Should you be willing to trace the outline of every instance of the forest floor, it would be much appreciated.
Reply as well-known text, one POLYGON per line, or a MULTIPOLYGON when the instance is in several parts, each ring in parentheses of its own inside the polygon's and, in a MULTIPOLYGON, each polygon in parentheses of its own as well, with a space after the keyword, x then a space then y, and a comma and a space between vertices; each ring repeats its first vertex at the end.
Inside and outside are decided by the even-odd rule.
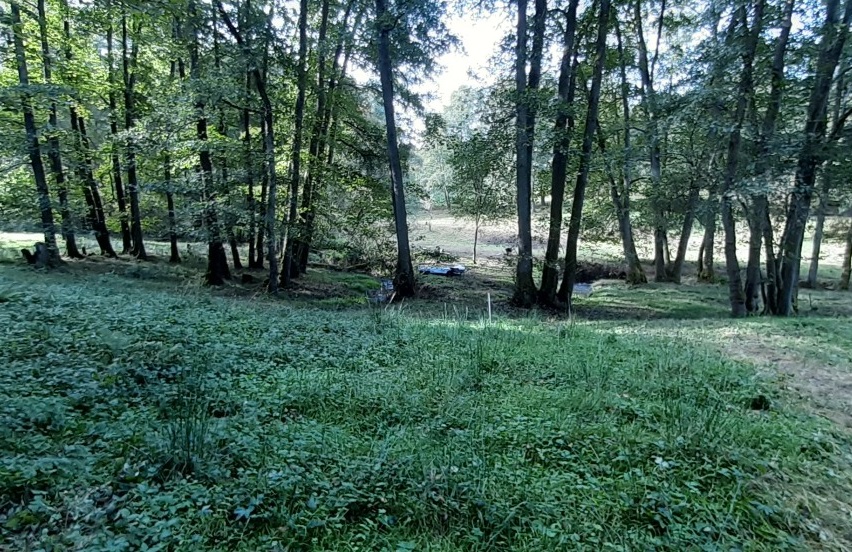
MULTIPOLYGON (((638 550, 642 549, 851 550, 852 541, 852 294, 825 289, 802 290, 798 317, 728 319, 725 286, 697 284, 688 269, 684 284, 629 287, 617 280, 597 281, 592 296, 577 300, 578 316, 511 309, 511 228, 486 229, 480 262, 473 266, 458 224, 436 219, 418 245, 427 251, 439 246, 469 266, 464 277, 422 276, 420 298, 389 306, 369 306, 364 297, 379 281, 368 275, 314 269, 279 301, 266 297, 259 284, 230 283, 214 291, 199 287, 204 259, 188 255, 181 266, 90 257, 49 274, 23 267, 16 249, 33 243, 33 235, 0 235, 0 325, 9 329, 0 341, 0 549, 349 550, 638 550)), ((609 244, 583 248, 586 258, 608 261, 618 252, 609 244)), ((835 245, 828 244, 823 274, 832 279, 838 270, 835 245)))

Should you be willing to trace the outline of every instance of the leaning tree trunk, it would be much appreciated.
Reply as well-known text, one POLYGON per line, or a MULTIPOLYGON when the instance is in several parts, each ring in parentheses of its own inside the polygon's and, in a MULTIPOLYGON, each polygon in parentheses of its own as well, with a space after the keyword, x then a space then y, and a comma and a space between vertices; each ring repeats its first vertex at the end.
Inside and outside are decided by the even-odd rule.
POLYGON ((682 273, 689 242, 691 237, 695 218, 695 214, 699 199, 700 187, 697 182, 693 182, 689 194, 687 201, 687 207, 684 217, 677 251, 674 260, 667 268, 667 274, 669 281, 680 284, 682 280, 682 273))
POLYGON ((387 20, 387 9, 386 0, 376 0, 376 14, 378 26, 378 61, 386 126, 388 156, 390 164, 392 200, 398 247, 398 254, 394 280, 394 290, 400 297, 412 297, 415 291, 415 278, 411 259, 403 181, 403 176, 398 144, 394 108, 394 90, 392 73, 393 69, 391 57, 390 36, 392 28, 387 20))
POLYGON ((594 67, 585 124, 579 171, 577 177, 575 188, 566 246, 565 271, 559 291, 558 297, 567 307, 570 313, 572 309, 573 288, 576 278, 577 252, 585 194, 590 172, 593 143, 598 123, 598 112, 606 50, 607 29, 610 17, 610 0, 601 0, 599 13, 594 67))
MULTIPOLYGON (((99 246, 101 254, 110 257, 117 257, 112 245, 106 222, 106 217, 98 184, 95 179, 89 141, 86 130, 84 117, 79 114, 76 105, 72 100, 69 104, 69 114, 71 129, 78 158, 75 171, 80 181, 87 208, 87 220, 94 233, 95 238, 99 246)), ((71 15, 67 3, 63 0, 61 6, 64 12, 64 19, 63 23, 65 60, 70 64, 73 56, 71 42, 71 15)))
POLYGON ((574 46, 576 23, 576 14, 579 0, 571 0, 566 15, 567 20, 563 37, 563 50, 558 81, 558 97, 560 101, 554 127, 555 138, 551 166, 551 200, 548 238, 539 296, 539 303, 555 306, 559 276, 559 267, 558 256, 561 237, 568 154, 574 126, 574 117, 572 111, 576 78, 577 64, 572 62, 575 50, 574 46))
POLYGON ((46 175, 41 157, 41 153, 29 87, 28 71, 22 34, 23 28, 20 16, 20 8, 17 2, 11 2, 11 23, 19 83, 22 88, 22 107, 28 153, 35 181, 42 226, 47 252, 45 265, 49 267, 56 266, 61 263, 56 237, 56 231, 46 175))
POLYGON ((824 154, 822 150, 825 141, 827 121, 826 113, 833 77, 841 56, 852 17, 852 0, 846 0, 842 21, 839 17, 839 0, 827 0, 826 5, 827 14, 822 33, 821 48, 809 100, 804 140, 799 156, 794 188, 788 206, 785 228, 780 246, 780 284, 778 292, 778 315, 789 315, 793 313, 798 285, 803 237, 808 218, 817 169, 822 162, 824 154))

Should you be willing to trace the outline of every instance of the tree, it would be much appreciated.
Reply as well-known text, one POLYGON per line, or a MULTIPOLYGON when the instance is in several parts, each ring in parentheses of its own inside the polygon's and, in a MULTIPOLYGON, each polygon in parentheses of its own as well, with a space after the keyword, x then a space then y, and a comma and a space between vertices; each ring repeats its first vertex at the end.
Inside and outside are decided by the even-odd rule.
POLYGON ((610 0, 601 0, 597 25, 597 38, 595 43, 594 66, 591 87, 589 94, 580 161, 575 187, 566 245, 564 278, 558 292, 558 298, 570 311, 572 307, 572 298, 577 266, 577 248, 579 240, 585 195, 589 177, 594 139, 598 123, 598 113, 606 52, 606 43, 610 18, 610 0))
POLYGON ((777 314, 790 315, 794 310, 794 303, 798 285, 802 245, 805 228, 809 215, 817 169, 824 159, 823 147, 826 136, 828 98, 834 74, 839 62, 852 20, 852 0, 847 0, 841 12, 840 0, 827 0, 826 5, 826 16, 821 35, 821 43, 807 109, 807 118, 804 130, 804 139, 798 157, 794 187, 787 210, 785 226, 779 253, 780 276, 777 301, 777 314))
MULTIPOLYGON (((82 258, 82 254, 78 251, 74 228, 74 221, 68 203, 68 193, 65 174, 61 156, 59 139, 57 135, 59 128, 56 103, 52 100, 49 107, 49 118, 50 134, 47 141, 49 162, 58 194, 62 221, 62 234, 65 241, 67 256, 73 258, 82 258)), ((45 0, 37 0, 37 6, 44 80, 47 85, 52 85, 51 56, 47 33, 47 18, 45 10, 45 0)))
POLYGON ((532 48, 529 55, 530 69, 527 76, 527 0, 518 0, 517 41, 515 64, 516 106, 516 151, 517 167, 516 174, 519 244, 513 303, 522 307, 531 307, 536 301, 536 289, 533 277, 533 262, 531 220, 532 168, 532 155, 534 142, 536 111, 534 96, 539 86, 541 75, 541 62, 543 51, 545 24, 547 9, 546 0, 535 0, 532 48))
POLYGON ((17 2, 10 2, 11 20, 11 25, 19 83, 21 87, 21 101, 29 159, 35 181, 42 226, 47 253, 47 258, 39 261, 49 267, 56 267, 61 261, 56 239, 56 231, 46 174, 41 157, 41 150, 31 101, 32 97, 28 89, 30 85, 23 36, 23 26, 20 13, 20 8, 17 2))
POLYGON ((558 258, 562 227, 565 190, 570 144, 574 128, 574 120, 573 109, 578 65, 575 53, 575 38, 579 0, 571 0, 565 14, 566 20, 562 40, 563 47, 558 80, 557 91, 558 98, 557 113, 554 124, 554 140, 551 167, 551 199, 548 238, 539 296, 539 303, 555 306, 559 272, 558 258))
POLYGON ((411 259, 403 181, 403 176, 398 143, 394 104, 393 67, 391 57, 390 35, 395 25, 394 19, 388 10, 386 0, 376 0, 376 22, 378 34, 378 69, 380 76, 382 92, 382 100, 385 117, 388 156, 391 175, 391 192, 397 240, 397 262, 394 279, 394 291, 402 297, 410 297, 414 295, 415 287, 415 278, 411 259))

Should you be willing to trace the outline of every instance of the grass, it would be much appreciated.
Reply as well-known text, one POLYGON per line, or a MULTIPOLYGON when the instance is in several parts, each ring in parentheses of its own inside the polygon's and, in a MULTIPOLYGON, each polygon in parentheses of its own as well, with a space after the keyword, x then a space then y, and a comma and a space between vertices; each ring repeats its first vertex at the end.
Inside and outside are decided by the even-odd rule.
POLYGON ((273 301, 138 278, 113 268, 94 274, 77 268, 47 275, 0 264, 0 365, 0 549, 167 550, 752 550, 849 549, 851 435, 813 412, 757 364, 718 350, 732 335, 745 339, 771 332, 797 354, 814 353, 849 365, 849 321, 813 316, 792 320, 749 319, 732 324, 724 318, 724 289, 712 287, 605 287, 583 306, 606 315, 585 323, 502 312, 491 325, 480 319, 484 306, 472 290, 466 312, 440 305, 463 281, 434 280, 447 296, 387 309, 342 304, 374 284, 368 277, 316 271, 309 276, 303 301, 273 301), (310 290, 340 289, 334 309, 310 308, 310 290))

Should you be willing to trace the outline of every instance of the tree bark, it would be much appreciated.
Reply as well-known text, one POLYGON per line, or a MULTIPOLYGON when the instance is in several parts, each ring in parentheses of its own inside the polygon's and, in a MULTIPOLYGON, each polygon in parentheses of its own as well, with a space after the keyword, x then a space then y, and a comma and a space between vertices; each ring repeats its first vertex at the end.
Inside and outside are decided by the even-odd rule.
POLYGON ((822 163, 824 154, 821 150, 825 140, 827 121, 827 106, 834 73, 839 62, 852 16, 852 0, 846 0, 841 20, 838 0, 827 0, 826 5, 827 14, 822 33, 821 47, 808 105, 804 141, 799 156, 794 188, 787 211, 785 228, 780 248, 780 284, 778 292, 778 315, 789 315, 793 313, 798 284, 803 236, 808 218, 817 168, 822 163))
POLYGON ((568 155, 574 127, 573 105, 577 66, 574 46, 576 27, 576 16, 579 0, 571 0, 566 13, 566 23, 563 39, 563 48, 557 90, 559 102, 554 128, 555 139, 551 164, 551 201, 548 239, 539 297, 539 302, 543 304, 555 305, 559 278, 559 268, 558 256, 561 237, 568 155))
MULTIPOLYGON (((84 118, 78 114, 76 105, 72 100, 69 104, 69 116, 76 152, 78 157, 75 170, 80 182, 87 208, 87 221, 93 232, 100 249, 101 254, 110 257, 117 257, 110 240, 102 199, 98 184, 94 177, 92 158, 84 118)), ((67 2, 63 0, 60 4, 64 14, 63 28, 65 41, 64 48, 66 61, 71 62, 73 55, 71 41, 71 16, 67 2)))
POLYGON ((839 289, 846 291, 849 291, 850 280, 850 276, 852 273, 852 222, 850 222, 846 235, 846 239, 845 250, 842 265, 842 271, 839 285, 839 289))
MULTIPOLYGON (((206 202, 204 215, 208 233, 208 260, 204 284, 214 286, 223 285, 231 276, 221 234, 216 206, 216 194, 213 184, 213 165, 208 142, 208 121, 205 113, 206 103, 200 92, 196 92, 195 102, 196 120, 196 138, 200 144, 199 153, 200 174, 203 200, 206 202)), ((188 11, 191 32, 189 48, 190 60, 190 76, 193 81, 199 82, 201 78, 199 58, 199 41, 201 18, 195 0, 189 0, 188 11)))
MULTIPOLYGON (((61 158, 59 139, 56 134, 58 127, 57 107, 55 101, 51 101, 49 108, 48 158, 58 195, 62 222, 61 229, 66 247, 66 255, 71 258, 82 258, 83 256, 78 250, 75 233, 73 217, 68 204, 68 194, 64 170, 61 158)), ((37 6, 44 79, 47 85, 52 84, 51 57, 47 34, 47 23, 45 9, 45 0, 38 0, 37 6)))
POLYGON ((687 208, 684 214, 684 218, 677 250, 674 261, 667 266, 667 276, 669 281, 680 284, 682 280, 682 271, 687 251, 693 228, 695 217, 695 212, 698 204, 700 191, 700 185, 696 182, 692 182, 690 188, 689 195, 687 201, 687 208))
POLYGON ((305 272, 307 268, 308 254, 307 232, 308 218, 312 216, 314 197, 314 185, 318 180, 321 164, 319 159, 321 147, 323 122, 326 109, 327 96, 326 79, 326 68, 327 34, 329 15, 329 0, 322 0, 321 5, 317 52, 317 100, 315 112, 311 127, 309 146, 309 162, 302 197, 302 202, 298 217, 297 228, 293 248, 294 261, 296 265, 293 270, 294 274, 300 274, 305 272))
POLYGON ((293 142, 291 158, 291 176, 289 200, 289 208, 286 228, 284 257, 281 274, 281 285, 285 287, 290 285, 291 278, 298 276, 298 262, 294 262, 294 249, 295 243, 298 239, 298 198, 301 175, 301 157, 306 90, 307 86, 307 26, 308 4, 307 0, 300 0, 300 7, 298 28, 299 32, 299 40, 297 78, 297 92, 294 116, 294 125, 293 142))
POLYGON ((606 50, 607 31, 610 18, 610 0, 601 0, 600 5, 592 82, 589 96, 579 168, 575 188, 566 246, 565 270, 558 297, 572 312, 573 287, 576 279, 577 252, 586 187, 588 182, 594 138, 598 124, 598 112, 606 50))
POLYGON ((749 31, 745 7, 741 8, 739 17, 746 32, 746 44, 742 55, 743 65, 738 91, 737 102, 734 117, 734 126, 730 134, 728 142, 726 168, 721 191, 722 201, 721 206, 723 227, 725 232, 725 252, 731 310, 732 317, 741 317, 746 315, 746 300, 737 256, 736 227, 733 211, 733 198, 736 192, 733 188, 738 172, 741 138, 741 133, 749 97, 753 88, 753 68, 758 40, 762 23, 762 16, 766 0, 757 0, 752 27, 749 31))
POLYGON ((41 152, 29 89, 28 69, 22 33, 23 27, 20 15, 20 8, 17 2, 10 2, 11 14, 11 23, 19 83, 23 89, 22 96, 22 109, 29 157, 34 176, 43 232, 47 251, 47 260, 46 267, 54 267, 62 263, 57 245, 55 225, 47 180, 41 156, 41 152))
MULTIPOLYGON (((250 47, 241 33, 234 25, 220 1, 216 1, 216 7, 226 26, 243 51, 248 65, 252 67, 252 76, 263 107, 263 115, 261 129, 264 146, 264 164, 265 168, 262 179, 261 204, 265 202, 268 188, 268 199, 265 217, 267 253, 267 259, 269 263, 269 271, 268 292, 277 293, 279 285, 279 278, 276 247, 276 238, 275 225, 277 205, 277 182, 273 107, 266 86, 266 74, 256 64, 252 64, 250 47)), ((258 233, 257 252, 263 251, 264 232, 258 233)), ((274 11, 269 14, 269 22, 274 15, 274 11)), ((267 34, 270 32, 267 24, 267 34)))
POLYGON ((392 73, 393 69, 391 57, 390 36, 393 26, 392 18, 387 10, 386 0, 376 0, 376 12, 378 32, 378 61, 386 126, 388 156, 390 165, 392 199, 398 246, 398 255, 394 281, 394 290, 400 297, 412 297, 415 291, 415 279, 411 259, 401 161, 398 146, 394 107, 394 90, 392 73))
POLYGON ((115 62, 113 50, 113 27, 110 21, 107 32, 108 84, 108 94, 110 130, 112 140, 111 151, 111 163, 113 182, 115 189, 115 195, 119 210, 120 225, 122 238, 122 254, 129 254, 132 248, 132 239, 127 211, 127 207, 122 175, 122 170, 119 152, 118 139, 118 111, 116 95, 115 72, 115 62))
POLYGON ((536 13, 533 26, 533 46, 530 58, 530 67, 529 84, 535 83, 535 88, 528 86, 526 69, 527 57, 527 0, 518 0, 516 63, 516 196, 518 215, 519 250, 516 269, 515 290, 512 301, 518 306, 528 308, 536 302, 536 290, 533 278, 533 264, 531 218, 532 171, 531 154, 534 138, 535 110, 532 97, 538 85, 543 34, 539 38, 539 32, 543 33, 546 8, 546 0, 536 0, 536 13))
POLYGON ((147 255, 144 247, 139 199, 139 191, 136 160, 136 146, 134 142, 132 131, 135 125, 135 107, 134 92, 138 54, 138 41, 134 41, 132 51, 128 56, 128 41, 127 14, 122 12, 122 65, 124 90, 125 122, 125 128, 127 135, 125 147, 126 155, 126 166, 131 218, 130 223, 130 231, 132 244, 131 255, 140 260, 147 260, 147 255))
MULTIPOLYGON (((831 167, 823 167, 822 184, 819 196, 819 204, 817 212, 817 221, 814 236, 812 253, 808 276, 808 285, 811 289, 816 287, 818 274, 821 246, 827 207, 832 187, 831 167)), ((835 89, 835 96, 832 111, 832 121, 835 128, 839 123, 841 116, 841 106, 846 87, 845 76, 848 62, 843 62, 839 68, 835 89)))
POLYGON ((641 11, 641 0, 634 0, 634 22, 637 34, 638 66, 641 78, 641 85, 640 89, 643 99, 647 105, 649 121, 648 135, 649 139, 649 152, 652 193, 650 199, 654 220, 654 250, 655 282, 662 282, 669 281, 666 269, 668 257, 666 253, 667 241, 667 227, 665 217, 657 195, 662 193, 661 186, 662 167, 661 162, 661 152, 658 128, 658 118, 654 85, 654 65, 656 61, 663 25, 665 2, 662 6, 659 21, 657 43, 657 49, 653 57, 653 61, 649 62, 648 48, 644 37, 643 24, 643 17, 641 11))

